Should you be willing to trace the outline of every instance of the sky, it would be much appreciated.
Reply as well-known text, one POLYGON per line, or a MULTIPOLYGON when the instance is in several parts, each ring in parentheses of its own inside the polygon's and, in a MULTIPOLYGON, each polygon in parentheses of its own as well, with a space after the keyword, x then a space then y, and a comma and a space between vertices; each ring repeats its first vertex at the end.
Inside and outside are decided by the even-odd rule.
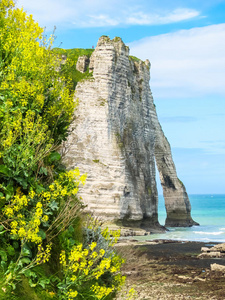
MULTIPOLYGON (((47 35, 51 34, 56 26, 55 46, 67 49, 74 48, 91 48, 97 44, 98 39, 102 34, 113 38, 118 35, 130 48, 130 54, 138 57, 144 60, 149 59, 151 63, 151 77, 150 84, 156 106, 158 116, 164 132, 170 143, 179 179, 184 183, 189 194, 225 194, 225 52, 225 0, 125 0, 37 0, 17 0, 17 6, 21 7, 44 27, 47 35)), ((163 193, 160 185, 158 185, 159 194, 163 193)))

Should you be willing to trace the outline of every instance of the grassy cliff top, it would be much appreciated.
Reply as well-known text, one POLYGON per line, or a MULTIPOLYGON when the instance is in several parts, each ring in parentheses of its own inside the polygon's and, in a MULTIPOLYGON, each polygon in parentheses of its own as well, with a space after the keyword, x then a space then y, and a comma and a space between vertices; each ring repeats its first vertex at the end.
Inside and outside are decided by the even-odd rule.
POLYGON ((67 59, 64 65, 63 63, 61 67, 61 72, 64 77, 68 80, 72 80, 73 86, 73 88, 75 88, 78 82, 83 79, 92 76, 92 73, 89 73, 89 69, 84 73, 79 72, 76 68, 76 64, 79 57, 80 56, 86 55, 86 56, 90 57, 94 50, 95 49, 82 49, 80 48, 68 49, 54 48, 53 51, 56 54, 60 56, 65 55, 67 59))
POLYGON ((94 50, 95 49, 84 49, 80 48, 68 49, 54 48, 53 51, 54 52, 60 55, 64 55, 69 59, 73 60, 76 63, 78 59, 79 56, 88 55, 86 56, 90 57, 94 50))
MULTIPOLYGON (((86 49, 78 48, 70 49, 54 48, 52 51, 56 54, 60 56, 60 57, 64 55, 66 57, 66 61, 61 67, 61 72, 64 77, 68 80, 72 80, 74 90, 79 81, 81 80, 92 76, 92 73, 89 72, 89 67, 85 73, 83 73, 79 72, 76 68, 76 64, 78 60, 79 57, 85 55, 89 57, 91 56, 94 50, 95 49, 86 49)), ((129 59, 135 62, 139 62, 142 60, 134 56, 129 56, 129 59)))

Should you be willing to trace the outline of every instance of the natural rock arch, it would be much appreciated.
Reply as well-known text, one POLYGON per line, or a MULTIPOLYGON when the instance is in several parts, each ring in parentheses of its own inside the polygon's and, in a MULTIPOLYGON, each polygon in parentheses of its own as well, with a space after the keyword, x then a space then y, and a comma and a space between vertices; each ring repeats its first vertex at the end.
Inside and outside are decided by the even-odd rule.
POLYGON ((158 222, 158 197, 155 172, 155 159, 159 171, 162 185, 167 213, 166 226, 190 226, 196 224, 191 217, 191 206, 184 186, 178 179, 172 157, 170 146, 163 132, 158 120, 149 84, 150 76, 150 64, 148 60, 144 61, 129 56, 129 49, 119 37, 112 40, 104 36, 99 39, 95 50, 90 58, 89 70, 93 73, 93 77, 82 81, 77 84, 75 95, 79 100, 79 106, 75 113, 76 119, 72 126, 77 128, 70 135, 65 145, 67 151, 64 161, 69 168, 78 167, 81 171, 88 174, 87 183, 80 193, 89 210, 93 210, 96 216, 129 226, 139 227, 149 230, 153 227, 161 228, 158 222))

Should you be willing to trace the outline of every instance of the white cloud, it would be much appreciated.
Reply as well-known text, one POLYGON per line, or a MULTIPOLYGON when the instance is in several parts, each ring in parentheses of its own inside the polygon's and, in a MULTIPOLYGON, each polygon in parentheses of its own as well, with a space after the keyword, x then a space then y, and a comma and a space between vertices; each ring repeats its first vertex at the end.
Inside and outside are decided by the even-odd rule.
POLYGON ((162 24, 177 22, 193 18, 199 16, 200 14, 197 10, 189 9, 176 9, 170 13, 166 16, 160 18, 162 24))
POLYGON ((117 26, 119 23, 119 21, 115 19, 109 17, 108 15, 101 14, 99 15, 89 15, 88 18, 88 22, 84 21, 76 20, 78 21, 73 22, 73 24, 77 27, 84 27, 82 28, 89 27, 98 27, 113 26, 117 26))
POLYGON ((151 71, 151 85, 154 90, 154 94, 158 97, 182 97, 194 95, 199 96, 211 94, 225 96, 225 87, 224 83, 225 73, 225 45, 224 41, 225 31, 225 22, 224 24, 214 25, 199 28, 195 28, 188 30, 181 30, 176 32, 145 38, 130 44, 131 54, 144 59, 148 58, 151 62, 152 66, 151 71))
POLYGON ((152 3, 152 1, 141 1, 137 6, 137 1, 125 0, 122 1, 116 0, 105 1, 101 0, 63 0, 40 0, 36 1, 26 0, 17 0, 18 6, 21 7, 22 5, 27 12, 33 14, 35 19, 43 26, 48 26, 52 28, 54 25, 69 28, 78 28, 99 27, 125 25, 151 25, 166 24, 178 22, 185 20, 191 19, 200 15, 200 12, 194 9, 172 7, 163 9, 152 3))
POLYGON ((199 16, 200 14, 197 10, 185 9, 175 9, 175 10, 167 12, 165 12, 160 15, 161 14, 150 14, 141 12, 137 12, 132 14, 126 19, 126 23, 128 24, 139 25, 147 25, 166 24, 173 23, 186 20, 189 19, 199 16))

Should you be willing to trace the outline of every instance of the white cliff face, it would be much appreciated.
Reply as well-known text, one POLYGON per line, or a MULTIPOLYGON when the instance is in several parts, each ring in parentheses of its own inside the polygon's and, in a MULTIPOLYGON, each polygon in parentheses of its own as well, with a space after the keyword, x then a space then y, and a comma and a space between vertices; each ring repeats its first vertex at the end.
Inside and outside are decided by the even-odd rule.
POLYGON ((80 194, 90 211, 104 219, 120 222, 124 225, 141 227, 147 229, 158 226, 158 197, 155 176, 155 156, 165 191, 165 195, 172 195, 174 190, 179 190, 174 197, 170 196, 165 197, 167 204, 167 213, 172 217, 178 206, 184 217, 190 221, 190 204, 188 198, 179 185, 168 142, 165 138, 158 121, 149 85, 150 75, 149 71, 150 65, 149 61, 143 62, 129 58, 129 50, 118 37, 111 41, 108 37, 101 37, 95 50, 90 59, 89 70, 93 72, 93 77, 79 82, 76 88, 75 97, 79 99, 79 106, 75 113, 76 118, 71 127, 76 127, 70 135, 65 145, 66 154, 64 160, 69 168, 78 167, 82 173, 88 173, 87 181, 80 194), (166 176, 175 180, 175 188, 170 189, 166 183, 166 176), (155 154, 158 148, 163 152, 162 156, 155 154), (168 164, 162 162, 169 157, 169 166, 164 168, 168 164))

